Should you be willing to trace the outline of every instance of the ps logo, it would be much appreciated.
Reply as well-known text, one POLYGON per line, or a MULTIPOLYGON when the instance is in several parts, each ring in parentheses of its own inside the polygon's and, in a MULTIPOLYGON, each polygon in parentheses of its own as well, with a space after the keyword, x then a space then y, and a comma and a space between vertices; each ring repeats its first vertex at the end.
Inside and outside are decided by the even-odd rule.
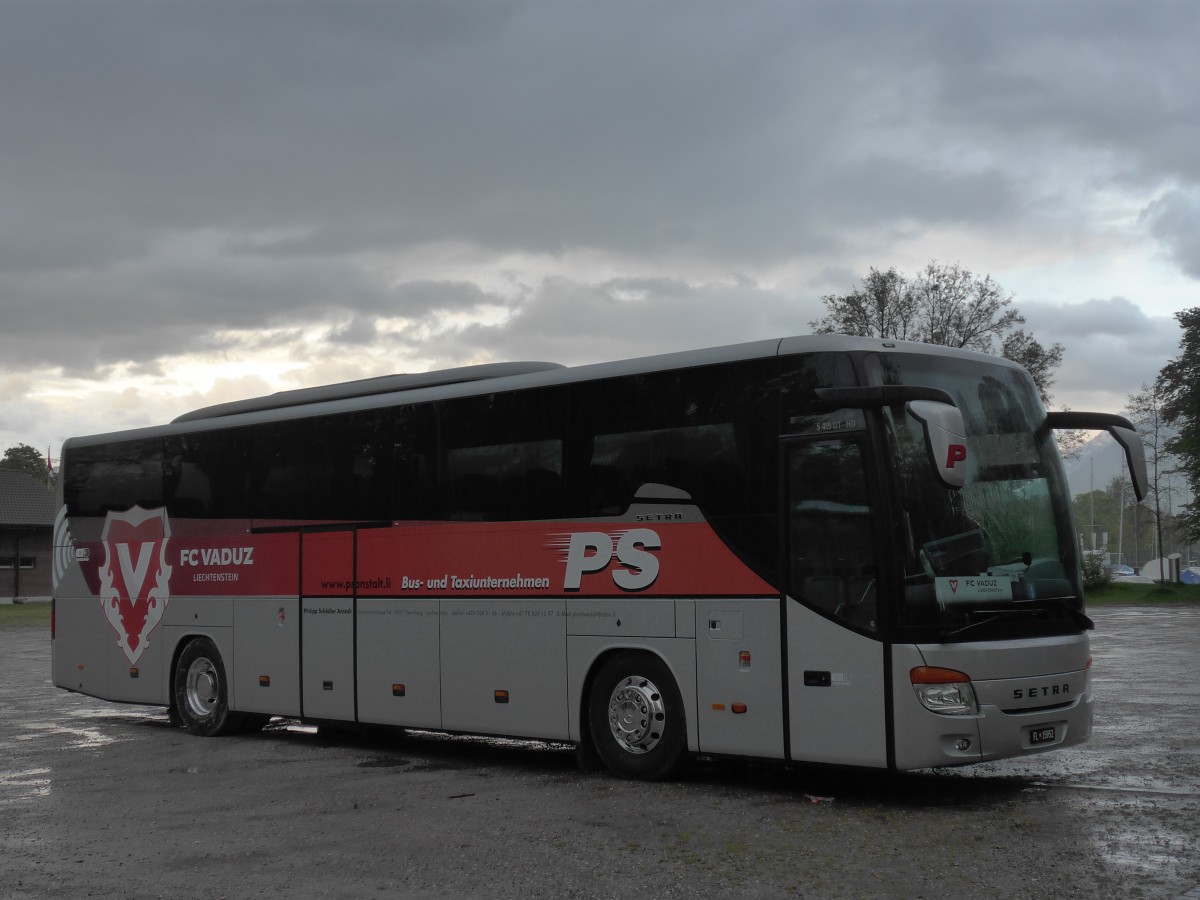
POLYGON ((615 555, 621 567, 612 571, 613 582, 621 589, 627 591, 641 591, 652 585, 659 575, 659 560, 650 550, 661 549, 661 541, 657 533, 650 529, 636 528, 613 535, 603 532, 583 532, 571 534, 567 551, 564 590, 575 591, 580 589, 583 575, 601 572, 607 568, 615 555))

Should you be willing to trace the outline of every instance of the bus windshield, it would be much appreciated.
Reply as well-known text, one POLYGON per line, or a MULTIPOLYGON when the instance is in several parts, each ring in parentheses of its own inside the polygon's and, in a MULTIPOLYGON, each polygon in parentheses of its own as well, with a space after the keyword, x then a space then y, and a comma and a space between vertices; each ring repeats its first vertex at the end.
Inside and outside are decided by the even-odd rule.
POLYGON ((961 490, 950 490, 940 483, 925 457, 921 426, 902 406, 885 409, 885 424, 897 471, 902 514, 897 537, 904 570, 904 585, 895 619, 898 628, 945 640, 973 640, 1076 631, 1091 624, 1084 615, 1078 565, 1061 462, 1033 381, 1023 370, 967 360, 896 355, 873 358, 879 365, 872 366, 883 384, 929 385, 950 392, 963 414, 970 445, 968 480, 961 490))

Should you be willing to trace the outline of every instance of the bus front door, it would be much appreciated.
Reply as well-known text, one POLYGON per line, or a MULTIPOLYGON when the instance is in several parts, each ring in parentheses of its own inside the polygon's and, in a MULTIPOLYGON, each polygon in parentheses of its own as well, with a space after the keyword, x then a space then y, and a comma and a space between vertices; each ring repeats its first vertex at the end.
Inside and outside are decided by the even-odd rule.
POLYGON ((352 721, 356 719, 355 655, 355 554, 356 532, 352 530, 306 532, 301 534, 301 699, 302 715, 307 718, 352 721))
POLYGON ((878 639, 877 588, 877 558, 874 535, 876 510, 871 501, 867 448, 858 435, 793 440, 785 443, 788 581, 785 605, 790 756, 793 760, 877 767, 887 766, 885 703, 884 644, 878 639))

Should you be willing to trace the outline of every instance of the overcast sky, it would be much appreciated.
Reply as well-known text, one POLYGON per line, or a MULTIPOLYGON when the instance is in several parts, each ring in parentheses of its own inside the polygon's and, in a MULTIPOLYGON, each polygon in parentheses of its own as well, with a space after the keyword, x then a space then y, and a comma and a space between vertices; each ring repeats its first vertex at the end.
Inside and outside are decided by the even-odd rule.
POLYGON ((1037 339, 1067 348, 1052 394, 1057 405, 1116 411, 1179 350, 1175 313, 1200 302, 1200 3, 913 3, 407 2, 367 3, 0 0, 0 449, 22 441, 55 454, 66 436, 159 423, 197 406, 329 381, 490 361, 537 359, 573 364, 807 332, 825 294, 849 292, 871 266, 914 274, 932 259, 991 275, 1011 293, 1037 339))

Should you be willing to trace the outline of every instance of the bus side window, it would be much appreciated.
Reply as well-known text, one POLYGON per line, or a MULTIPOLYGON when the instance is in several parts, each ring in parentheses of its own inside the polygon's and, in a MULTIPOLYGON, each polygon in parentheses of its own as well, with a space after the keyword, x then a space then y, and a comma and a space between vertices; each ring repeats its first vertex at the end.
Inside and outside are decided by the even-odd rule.
POLYGON ((438 518, 436 504, 436 488, 438 480, 436 422, 432 403, 409 407, 400 407, 393 410, 392 434, 393 492, 390 515, 394 520, 405 521, 432 520, 438 518))
POLYGON ((565 513, 564 456, 567 405, 565 390, 554 388, 490 394, 438 403, 441 436, 438 508, 438 518, 463 521, 537 520, 563 517, 565 513))
POLYGON ((808 442, 791 449, 789 461, 790 594, 803 602, 860 629, 877 630, 876 559, 872 534, 873 512, 866 486, 866 475, 860 446, 851 440, 838 440, 808 442))
POLYGON ((391 438, 386 418, 370 410, 335 418, 304 418, 255 426, 253 513, 256 519, 316 521, 374 521, 388 518, 388 509, 391 438))
POLYGON ((103 516, 110 512, 122 512, 136 505, 144 509, 154 509, 163 505, 163 444, 161 438, 116 443, 94 448, 68 449, 69 468, 64 493, 70 516, 103 516))
POLYGON ((183 518, 248 518, 247 491, 249 460, 249 429, 241 428, 180 435, 168 437, 164 467, 165 503, 171 516, 183 518))

